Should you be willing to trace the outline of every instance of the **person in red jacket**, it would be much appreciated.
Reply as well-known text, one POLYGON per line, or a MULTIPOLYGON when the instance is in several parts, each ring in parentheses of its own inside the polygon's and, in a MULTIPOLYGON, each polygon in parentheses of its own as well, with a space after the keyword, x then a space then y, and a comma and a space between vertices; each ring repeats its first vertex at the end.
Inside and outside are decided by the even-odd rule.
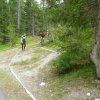
POLYGON ((45 33, 41 31, 40 33, 39 31, 39 35, 41 38, 41 43, 40 41, 42 47, 44 45, 44 41, 45 33))
POLYGON ((45 37, 45 33, 44 32, 40 32, 39 34, 43 39, 45 37))

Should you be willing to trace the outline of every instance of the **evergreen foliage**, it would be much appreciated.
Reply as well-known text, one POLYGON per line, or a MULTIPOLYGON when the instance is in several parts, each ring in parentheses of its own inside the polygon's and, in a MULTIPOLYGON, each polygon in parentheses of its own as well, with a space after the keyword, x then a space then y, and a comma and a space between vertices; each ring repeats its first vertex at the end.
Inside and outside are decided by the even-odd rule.
MULTIPOLYGON (((18 4, 17 0, 9 0, 9 2, 6 1, 8 0, 1 0, 0 3, 0 43, 4 44, 8 44, 13 45, 15 42, 15 38, 18 38, 16 37, 15 36, 18 30, 17 27, 18 22, 17 24, 18 17, 17 15, 18 13, 18 4)), ((19 35, 23 34, 24 33, 29 34, 27 35, 32 35, 32 36, 37 34, 40 30, 42 26, 41 25, 42 21, 41 14, 41 10, 35 0, 26 0, 26 3, 25 0, 20 0, 20 5, 21 5, 20 9, 20 13, 21 17, 20 15, 21 20, 19 21, 21 21, 20 24, 20 31, 19 29, 20 34, 19 35)))
MULTIPOLYGON (((51 24, 53 21, 55 25, 56 22, 56 24, 54 28, 54 32, 56 36, 56 40, 58 44, 61 49, 62 53, 61 54, 58 58, 55 64, 56 68, 57 68, 59 73, 65 73, 70 70, 74 70, 73 69, 83 65, 91 63, 90 62, 90 54, 94 44, 95 38, 95 32, 96 14, 97 14, 96 7, 96 1, 94 0, 66 0, 62 3, 58 5, 57 3, 55 8, 55 2, 53 7, 51 4, 50 0, 47 0, 50 2, 50 6, 48 6, 52 9, 48 9, 53 12, 55 13, 52 14, 55 14, 56 18, 52 16, 51 19, 51 24)), ((52 25, 53 27, 53 24, 52 25)))

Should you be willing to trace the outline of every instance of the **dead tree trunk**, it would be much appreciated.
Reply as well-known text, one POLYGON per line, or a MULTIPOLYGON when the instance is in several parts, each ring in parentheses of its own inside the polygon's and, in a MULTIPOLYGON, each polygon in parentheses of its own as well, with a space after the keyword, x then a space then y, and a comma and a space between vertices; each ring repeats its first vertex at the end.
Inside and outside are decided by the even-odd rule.
POLYGON ((100 78, 100 59, 98 59, 100 55, 100 0, 97 0, 97 10, 98 8, 97 16, 97 20, 96 33, 96 41, 95 39, 96 42, 92 51, 91 55, 91 59, 95 65, 96 67, 97 78, 100 78))

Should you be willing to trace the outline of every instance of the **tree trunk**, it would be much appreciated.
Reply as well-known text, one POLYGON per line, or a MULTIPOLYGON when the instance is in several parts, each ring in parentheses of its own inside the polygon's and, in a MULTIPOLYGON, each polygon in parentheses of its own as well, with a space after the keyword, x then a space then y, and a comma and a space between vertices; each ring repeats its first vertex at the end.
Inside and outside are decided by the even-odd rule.
POLYGON ((18 6, 17 4, 18 8, 16 9, 18 9, 17 22, 17 36, 20 32, 20 0, 18 0, 18 6))
POLYGON ((34 15, 34 11, 32 11, 32 13, 31 18, 32 16, 31 21, 31 25, 32 23, 31 28, 32 26, 31 31, 31 35, 34 36, 35 34, 34 30, 35 24, 34 20, 35 22, 34 15))
POLYGON ((42 11, 43 16, 42 29, 43 32, 45 29, 45 12, 44 12, 45 0, 42 0, 42 1, 43 13, 42 11))
POLYGON ((48 32, 48 36, 50 40, 50 41, 54 42, 54 35, 51 31, 51 29, 52 25, 50 23, 48 27, 48 31, 47 34, 48 32))
POLYGON ((96 41, 95 39, 96 42, 92 51, 91 55, 89 56, 91 56, 91 60, 92 60, 96 67, 97 78, 100 78, 100 58, 99 60, 100 52, 100 0, 97 0, 97 6, 98 12, 96 13, 98 13, 97 17, 97 21, 96 32, 96 41))

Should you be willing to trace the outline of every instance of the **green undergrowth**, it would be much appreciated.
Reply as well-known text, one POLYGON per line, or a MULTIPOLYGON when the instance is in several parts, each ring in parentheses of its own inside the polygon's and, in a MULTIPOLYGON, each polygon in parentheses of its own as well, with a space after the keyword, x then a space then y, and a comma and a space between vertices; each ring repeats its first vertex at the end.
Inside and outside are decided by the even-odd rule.
POLYGON ((52 90, 53 94, 59 97, 62 97, 67 93, 73 90, 72 89, 72 88, 76 88, 76 90, 81 87, 82 88, 86 88, 84 87, 89 88, 93 87, 91 88, 96 88, 97 85, 95 81, 96 79, 96 73, 94 65, 90 64, 91 65, 88 65, 80 67, 80 69, 74 70, 70 72, 63 75, 60 75, 60 77, 57 73, 57 79, 53 81, 51 85, 49 87, 50 90, 52 90))
POLYGON ((18 83, 15 79, 14 81, 14 77, 10 76, 12 75, 7 72, 7 71, 0 69, 0 85, 1 91, 2 89, 7 96, 9 100, 31 100, 31 98, 27 95, 25 91, 19 83, 19 81, 18 83))
MULTIPOLYGON (((0 44, 0 52, 12 49, 12 48, 16 48, 21 47, 21 37, 18 37, 15 44, 12 46, 11 46, 7 44, 3 45, 4 44, 0 44)), ((27 42, 26 46, 29 48, 33 47, 35 43, 36 44, 37 43, 37 46, 41 46, 39 45, 38 45, 40 42, 40 37, 36 36, 35 37, 27 36, 26 37, 26 44, 27 42)), ((49 42, 49 41, 45 39, 45 46, 43 47, 47 47, 46 48, 55 50, 59 48, 58 47, 55 42, 49 42)))
MULTIPOLYGON (((34 44, 39 42, 39 37, 37 36, 33 37, 29 36, 26 36, 26 47, 27 45, 30 46, 34 45, 34 44)), ((15 43, 15 47, 17 47, 21 45, 21 38, 20 36, 17 40, 16 45, 15 43)))
MULTIPOLYGON (((11 46, 8 44, 0 44, 0 52, 8 50, 15 48, 21 47, 21 37, 18 37, 15 44, 12 46, 11 46)), ((34 44, 39 43, 39 41, 40 41, 38 36, 33 37, 29 36, 27 36, 26 39, 28 48, 32 47, 34 44)))
POLYGON ((8 45, 6 45, 0 44, 0 52, 11 49, 13 48, 8 45))
POLYGON ((46 41, 44 48, 45 47, 49 49, 56 50, 60 49, 59 48, 55 41, 54 42, 46 41))
POLYGON ((34 53, 38 54, 42 55, 40 54, 45 54, 49 53, 49 51, 39 48, 35 50, 34 49, 34 53))

